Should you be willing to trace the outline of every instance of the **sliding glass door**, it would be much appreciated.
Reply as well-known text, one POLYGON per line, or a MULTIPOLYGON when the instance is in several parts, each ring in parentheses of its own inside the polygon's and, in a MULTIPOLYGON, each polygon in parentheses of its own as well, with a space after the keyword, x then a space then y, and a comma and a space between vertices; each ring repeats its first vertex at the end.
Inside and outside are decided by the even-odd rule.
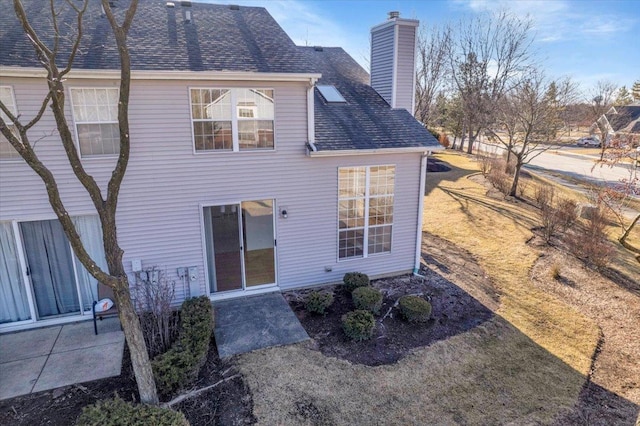
POLYGON ((80 312, 80 305, 74 270, 72 253, 68 241, 58 220, 22 222, 20 227, 24 245, 29 274, 37 309, 38 318, 44 318, 80 312))
POLYGON ((204 207, 203 211, 206 253, 210 292, 217 293, 252 288, 263 285, 276 284, 275 263, 275 249, 273 200, 258 200, 225 205, 204 207))
MULTIPOLYGON (((0 328, 37 321, 54 319, 61 316, 86 314, 91 311, 92 302, 98 299, 98 283, 82 265, 73 253, 69 242, 58 220, 41 220, 39 221, 17 222, 6 221, 0 222, 0 328)), ((71 217, 85 249, 103 271, 107 269, 102 239, 102 231, 98 217, 93 215, 71 217)))

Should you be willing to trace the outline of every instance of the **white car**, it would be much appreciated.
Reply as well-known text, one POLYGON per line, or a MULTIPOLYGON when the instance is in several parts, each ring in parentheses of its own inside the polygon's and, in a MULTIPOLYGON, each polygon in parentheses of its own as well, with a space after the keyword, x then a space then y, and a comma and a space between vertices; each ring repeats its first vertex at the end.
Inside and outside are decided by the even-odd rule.
POLYGON ((588 136, 590 137, 584 137, 577 140, 576 144, 577 146, 594 147, 600 147, 601 145, 600 141, 597 137, 593 136, 588 136))

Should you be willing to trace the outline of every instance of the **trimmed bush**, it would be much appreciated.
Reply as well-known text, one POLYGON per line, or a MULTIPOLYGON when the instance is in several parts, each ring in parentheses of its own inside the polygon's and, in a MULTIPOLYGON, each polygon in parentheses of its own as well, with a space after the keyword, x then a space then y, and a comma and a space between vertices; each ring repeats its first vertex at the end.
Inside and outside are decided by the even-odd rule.
POLYGON ((352 291, 352 299, 356 309, 369 311, 376 315, 378 314, 382 306, 383 297, 381 291, 369 286, 364 287, 359 287, 352 291))
POLYGON ((348 292, 352 292, 355 289, 359 287, 369 286, 370 282, 369 278, 366 274, 357 272, 349 272, 344 275, 343 280, 345 288, 348 292))
POLYGON ((180 312, 180 335, 178 341, 166 352, 152 359, 152 366, 156 384, 160 393, 166 395, 186 385, 197 376, 199 369, 206 360, 213 327, 213 312, 210 300, 205 296, 189 299, 183 302, 180 312))
POLYGON ((309 294, 306 298, 305 303, 306 311, 317 314, 325 314, 325 310, 333 303, 333 294, 331 293, 322 292, 314 291, 309 294))
POLYGON ((430 303, 422 298, 417 296, 402 296, 399 301, 399 307, 403 317, 410 322, 427 322, 429 319, 431 314, 432 308, 430 303))
POLYGON ((76 423, 79 426, 146 426, 150 425, 159 426, 188 426, 189 423, 182 413, 171 410, 171 409, 154 406, 129 403, 117 397, 116 398, 103 401, 98 401, 95 405, 90 405, 84 408, 82 413, 76 423))
POLYGON ((342 318, 342 326, 345 333, 350 339, 358 341, 367 340, 372 337, 375 321, 373 314, 371 312, 363 310, 356 310, 345 314, 342 318))

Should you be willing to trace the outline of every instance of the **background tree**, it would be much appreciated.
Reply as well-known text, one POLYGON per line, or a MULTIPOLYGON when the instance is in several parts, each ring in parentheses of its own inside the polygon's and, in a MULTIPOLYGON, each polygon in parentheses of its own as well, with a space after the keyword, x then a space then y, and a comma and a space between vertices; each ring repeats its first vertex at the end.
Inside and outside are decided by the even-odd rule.
POLYGON ((415 112, 415 117, 427 127, 434 126, 434 116, 433 111, 438 94, 442 94, 441 88, 445 85, 447 70, 447 55, 450 50, 451 38, 451 29, 447 25, 441 28, 434 26, 429 30, 424 30, 419 33, 417 43, 417 57, 416 90, 415 97, 416 101, 415 112))
POLYGON ((590 115, 594 124, 594 129, 598 131, 601 143, 601 151, 600 160, 603 159, 609 135, 611 131, 607 121, 604 116, 610 111, 614 104, 617 92, 617 85, 611 81, 601 80, 596 83, 595 87, 590 93, 590 115))
POLYGON ((522 19, 504 12, 461 22, 456 30, 449 58, 450 72, 454 90, 460 96, 464 118, 464 127, 468 137, 467 153, 471 153, 476 139, 481 131, 490 127, 495 119, 495 111, 493 107, 513 85, 516 77, 531 65, 530 49, 532 40, 531 33, 532 24, 530 19, 522 19))
POLYGON ((634 101, 640 101, 640 80, 636 80, 638 81, 635 81, 632 87, 631 94, 634 101))
POLYGON ((627 86, 623 86, 618 89, 618 90, 615 101, 614 100, 614 105, 619 106, 623 106, 631 104, 633 101, 633 99, 630 92, 629 91, 626 87, 627 86))
MULTIPOLYGON (((597 193, 597 199, 613 216, 617 222, 621 232, 617 241, 627 250, 634 253, 636 260, 640 263, 640 248, 629 243, 628 238, 633 230, 640 222, 640 212, 630 207, 633 199, 640 193, 640 175, 638 167, 625 167, 629 173, 628 177, 620 180, 617 185, 603 185, 597 193)), ((620 144, 609 149, 605 158, 600 161, 598 165, 612 167, 619 164, 631 164, 639 162, 638 152, 634 147, 640 142, 640 138, 633 134, 628 134, 620 144)))
POLYGON ((131 299, 129 284, 123 263, 123 252, 118 242, 116 224, 116 213, 120 188, 129 161, 130 144, 128 110, 129 104, 131 63, 126 40, 137 8, 137 0, 132 0, 130 6, 121 15, 122 24, 118 23, 108 0, 102 0, 101 5, 114 36, 118 50, 120 63, 120 78, 118 112, 120 151, 103 198, 103 190, 84 168, 72 136, 72 132, 65 113, 65 82, 80 48, 83 31, 83 18, 89 6, 89 0, 81 2, 67 0, 63 3, 50 0, 51 20, 54 34, 39 34, 31 24, 20 0, 13 0, 15 14, 30 42, 40 63, 46 72, 47 91, 36 115, 28 121, 14 114, 1 102, 0 108, 11 123, 0 117, 0 131, 27 164, 42 180, 46 188, 50 204, 62 226, 76 256, 89 273, 100 282, 112 288, 119 310, 119 315, 129 349, 133 368, 142 402, 156 404, 158 400, 153 374, 139 320, 131 299), (56 129, 73 173, 89 195, 101 223, 104 249, 108 271, 102 270, 86 250, 62 199, 56 177, 38 156, 35 149, 36 139, 32 141, 30 131, 42 118, 49 107, 56 122, 56 129), (58 21, 62 8, 72 8, 76 16, 75 24, 58 21), (43 40, 50 38, 52 42, 48 45, 43 40), (75 32, 69 36, 68 31, 75 32))
POLYGON ((552 146, 548 143, 555 139, 557 133, 563 126, 563 121, 558 119, 559 112, 569 104, 575 101, 576 86, 567 78, 558 81, 548 80, 542 71, 531 69, 516 86, 512 88, 497 106, 497 119, 495 127, 501 131, 489 130, 490 134, 504 146, 507 151, 509 157, 514 159, 514 170, 512 182, 508 195, 516 197, 521 167, 552 146))

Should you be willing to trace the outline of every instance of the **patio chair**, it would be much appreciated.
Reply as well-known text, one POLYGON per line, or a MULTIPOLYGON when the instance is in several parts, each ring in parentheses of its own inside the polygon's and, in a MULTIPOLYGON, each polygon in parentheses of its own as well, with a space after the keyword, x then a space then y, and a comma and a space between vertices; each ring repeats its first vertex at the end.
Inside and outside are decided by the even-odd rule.
POLYGON ((118 316, 118 310, 115 304, 113 290, 104 284, 98 283, 98 301, 94 301, 92 305, 92 309, 94 328, 95 335, 98 334, 97 322, 98 318, 101 322, 103 318, 107 317, 118 316))

